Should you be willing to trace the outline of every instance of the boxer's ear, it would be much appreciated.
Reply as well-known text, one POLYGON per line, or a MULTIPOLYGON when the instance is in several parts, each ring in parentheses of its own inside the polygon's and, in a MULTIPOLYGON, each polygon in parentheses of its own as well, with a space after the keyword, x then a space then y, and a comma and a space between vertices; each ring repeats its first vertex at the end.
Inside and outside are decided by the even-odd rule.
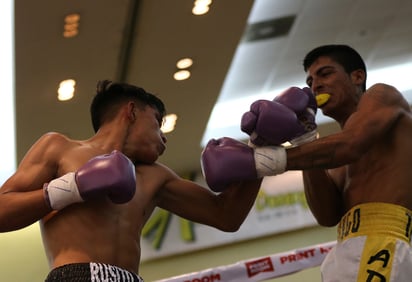
POLYGON ((126 112, 128 119, 132 122, 134 122, 136 119, 136 109, 137 111, 136 104, 134 102, 130 101, 129 103, 128 101, 126 108, 126 112))
POLYGON ((353 83, 358 85, 362 85, 365 81, 366 79, 366 75, 365 71, 361 69, 357 69, 357 70, 352 71, 350 75, 353 83))

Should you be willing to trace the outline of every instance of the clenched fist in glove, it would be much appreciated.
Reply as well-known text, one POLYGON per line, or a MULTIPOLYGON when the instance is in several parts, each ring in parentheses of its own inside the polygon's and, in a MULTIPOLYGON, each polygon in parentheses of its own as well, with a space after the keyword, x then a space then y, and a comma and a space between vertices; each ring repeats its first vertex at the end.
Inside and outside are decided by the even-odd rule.
POLYGON ((108 196, 111 201, 118 204, 125 203, 131 200, 135 194, 136 186, 136 181, 135 168, 131 160, 119 151, 113 151, 112 153, 98 156, 91 159, 76 171, 68 173, 44 185, 44 194, 46 201, 52 209, 59 210, 71 204, 86 201, 93 198, 101 196, 108 196))
POLYGON ((224 137, 219 139, 211 139, 203 150, 201 157, 201 161, 202 171, 206 181, 211 190, 218 192, 223 191, 229 184, 245 180, 251 180, 260 178, 264 176, 275 175, 284 172, 286 167, 286 153, 285 148, 276 146, 251 148, 248 145, 228 137, 224 137))
POLYGON ((288 141, 293 144, 298 144, 307 141, 315 139, 317 134, 316 129, 315 117, 317 109, 316 101, 314 96, 308 88, 291 87, 279 95, 273 101, 265 100, 258 100, 251 105, 250 110, 242 116, 241 125, 241 130, 250 135, 250 142, 255 145, 259 146, 272 145, 279 145, 288 141))

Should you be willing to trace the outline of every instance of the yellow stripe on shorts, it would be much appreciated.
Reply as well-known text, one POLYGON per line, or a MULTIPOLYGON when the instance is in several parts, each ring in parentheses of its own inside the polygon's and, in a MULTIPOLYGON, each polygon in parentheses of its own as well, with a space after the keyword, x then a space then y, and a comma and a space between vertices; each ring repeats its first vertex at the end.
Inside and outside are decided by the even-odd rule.
POLYGON ((397 238, 405 241, 409 243, 411 237, 412 211, 398 205, 383 203, 365 203, 353 207, 343 216, 338 226, 338 241, 343 241, 350 238, 365 235, 376 235, 380 234, 386 236, 397 238))
POLYGON ((392 270, 393 259, 395 255, 395 251, 397 238, 389 237, 385 237, 381 235, 376 236, 367 236, 365 244, 363 250, 358 272, 358 281, 390 281, 391 270, 392 270))

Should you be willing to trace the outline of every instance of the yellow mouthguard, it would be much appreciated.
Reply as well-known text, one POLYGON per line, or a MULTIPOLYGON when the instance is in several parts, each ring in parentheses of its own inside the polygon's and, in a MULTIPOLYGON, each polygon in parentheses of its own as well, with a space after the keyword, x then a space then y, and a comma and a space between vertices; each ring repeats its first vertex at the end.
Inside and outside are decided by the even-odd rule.
POLYGON ((322 94, 320 94, 316 95, 316 101, 318 106, 322 106, 324 104, 329 100, 330 96, 330 94, 324 93, 322 94))

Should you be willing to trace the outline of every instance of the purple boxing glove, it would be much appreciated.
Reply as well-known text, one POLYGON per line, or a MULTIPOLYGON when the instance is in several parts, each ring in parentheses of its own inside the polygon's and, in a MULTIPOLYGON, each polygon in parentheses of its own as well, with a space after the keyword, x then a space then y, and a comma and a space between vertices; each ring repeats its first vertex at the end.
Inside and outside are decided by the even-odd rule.
POLYGON ((250 110, 242 116, 241 127, 242 131, 250 135, 250 142, 255 145, 259 146, 272 145, 279 145, 288 141, 294 144, 299 143, 298 138, 305 139, 316 137, 316 128, 315 117, 317 109, 316 101, 314 96, 308 88, 291 87, 278 96, 273 101, 263 100, 258 100, 251 105, 250 110))
POLYGON ((69 205, 75 203, 83 202, 93 198, 104 196, 108 196, 112 202, 119 204, 125 203, 131 200, 135 194, 136 186, 136 181, 135 168, 130 159, 120 152, 115 150, 111 153, 98 156, 91 159, 75 172, 71 172, 51 181, 50 183, 44 185, 44 193, 46 201, 53 210, 60 210, 69 205))
POLYGON ((315 121, 315 117, 317 110, 317 105, 315 97, 309 88, 305 87, 301 89, 297 87, 291 87, 279 95, 273 100, 284 105, 290 109, 295 112, 299 120, 304 127, 306 132, 314 131, 317 127, 315 121))
POLYGON ((218 192, 223 191, 229 184, 245 180, 250 180, 269 175, 275 175, 284 172, 286 167, 286 152, 284 148, 280 147, 268 147, 252 148, 245 144, 229 137, 225 137, 218 139, 213 139, 209 141, 202 153, 201 160, 202 171, 206 181, 211 190, 218 192))

